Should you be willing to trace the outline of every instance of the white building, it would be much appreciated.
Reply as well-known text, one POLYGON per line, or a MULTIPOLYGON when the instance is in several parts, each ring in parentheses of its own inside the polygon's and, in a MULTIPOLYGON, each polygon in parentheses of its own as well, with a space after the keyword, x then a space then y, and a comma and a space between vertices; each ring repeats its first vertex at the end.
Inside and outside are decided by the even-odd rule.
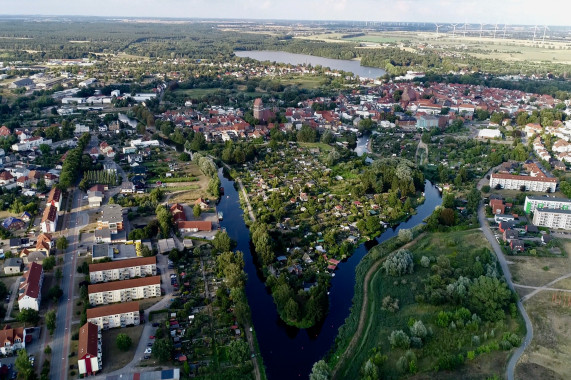
POLYGON ((533 196, 527 196, 524 205, 524 211, 527 213, 533 212, 537 209, 547 208, 549 209, 564 210, 571 210, 571 200, 566 198, 545 197, 533 196))
POLYGON ((33 137, 26 139, 19 143, 16 143, 11 146, 12 151, 23 151, 30 150, 34 148, 38 148, 38 147, 43 144, 50 145, 51 147, 52 141, 51 139, 45 139, 40 136, 36 136, 38 137, 33 137))
POLYGON ((516 175, 500 173, 494 173, 490 175, 489 187, 494 188, 499 185, 504 189, 519 190, 523 185, 529 191, 538 191, 547 192, 545 191, 555 192, 558 182, 557 178, 543 177, 536 177, 516 175))
POLYGON ((479 138, 488 139, 501 138, 501 131, 497 129, 490 129, 486 128, 479 131, 478 136, 479 138))
POLYGON ((88 285, 88 295, 91 306, 102 305, 119 302, 129 302, 133 300, 156 297, 161 295, 160 283, 160 276, 147 277, 120 281, 110 282, 88 285))
POLYGON ((95 283, 122 280, 130 279, 136 277, 156 276, 156 256, 151 257, 142 257, 124 260, 115 261, 103 263, 89 264, 89 270, 90 282, 95 283))
POLYGON ((22 327, 17 328, 5 328, 0 331, 0 342, 3 342, 0 346, 0 352, 4 355, 11 355, 16 351, 25 348, 26 329, 22 327))
POLYGON ((539 208, 535 210, 533 220, 533 224, 537 226, 541 226, 550 228, 554 228, 570 230, 571 228, 571 210, 564 210, 543 208, 539 208))
POLYGON ((135 326, 140 324, 140 315, 139 302, 130 302, 92 308, 87 310, 87 321, 96 325, 101 329, 106 330, 112 328, 120 328, 135 325, 135 326))
POLYGON ((29 267, 22 277, 24 280, 19 287, 18 300, 19 309, 22 310, 27 308, 39 311, 39 307, 41 302, 41 291, 44 275, 43 268, 40 264, 33 262, 29 267))
POLYGON ((56 207, 50 204, 48 204, 45 209, 42 217, 41 224, 40 222, 42 232, 47 233, 51 233, 56 231, 57 225, 58 215, 58 211, 56 207))

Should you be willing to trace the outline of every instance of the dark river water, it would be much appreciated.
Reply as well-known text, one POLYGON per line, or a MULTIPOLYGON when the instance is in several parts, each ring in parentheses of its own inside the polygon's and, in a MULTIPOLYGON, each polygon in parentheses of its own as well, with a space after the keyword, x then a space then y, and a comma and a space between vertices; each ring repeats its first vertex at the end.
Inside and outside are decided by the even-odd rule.
MULTIPOLYGON (((249 231, 244 222, 237 191, 234 187, 234 182, 224 177, 220 168, 219 176, 225 191, 218 205, 218 211, 223 211, 224 219, 221 223, 231 238, 238 243, 237 249, 244 253, 245 269, 248 276, 246 290, 253 321, 268 378, 272 380, 290 380, 296 378, 307 379, 314 363, 320 359, 332 348, 338 329, 348 317, 354 293, 355 271, 357 265, 370 248, 396 235, 401 228, 411 228, 421 223, 441 202, 441 194, 428 180, 425 184, 425 202, 417 208, 417 213, 394 229, 387 229, 377 240, 360 245, 349 259, 339 265, 331 282, 330 295, 330 307, 328 315, 322 325, 308 329, 299 329, 285 325, 279 318, 272 298, 265 286, 261 276, 256 269, 252 256, 253 248, 250 241, 249 231)), ((362 137, 357 146, 362 146, 367 137, 362 137)))
POLYGON ((235 51, 234 54, 239 57, 245 57, 261 61, 277 62, 286 64, 299 65, 308 64, 314 66, 320 65, 335 70, 340 70, 352 73, 362 78, 375 79, 383 76, 386 72, 385 70, 378 68, 362 66, 358 60, 346 60, 325 58, 316 56, 301 54, 290 53, 281 51, 264 51, 255 50, 251 51, 235 51))

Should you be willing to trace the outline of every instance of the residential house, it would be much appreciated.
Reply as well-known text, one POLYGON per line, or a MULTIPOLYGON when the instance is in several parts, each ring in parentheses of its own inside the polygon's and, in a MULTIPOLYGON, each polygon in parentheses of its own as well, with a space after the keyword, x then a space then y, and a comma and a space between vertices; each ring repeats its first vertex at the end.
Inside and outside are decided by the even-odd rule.
POLYGON ((490 206, 492 210, 492 214, 496 215, 505 213, 505 205, 503 201, 504 200, 492 199, 491 199, 489 203, 490 206))
POLYGON ((202 198, 197 198, 199 199, 195 200, 194 204, 200 206, 201 210, 206 210, 210 207, 209 206, 207 202, 207 201, 202 198))
POLYGON ((111 232, 109 228, 105 228, 101 229, 96 229, 94 232, 95 239, 96 243, 111 243, 112 241, 111 236, 111 232))
POLYGON ((29 180, 27 176, 21 176, 17 178, 16 182, 17 186, 21 187, 23 188, 28 186, 29 184, 29 180))
POLYGON ((173 219, 176 224, 179 221, 186 221, 186 217, 184 207, 183 205, 176 203, 177 204, 173 204, 170 208, 170 211, 173 216, 173 219))
POLYGON ((176 224, 178 228, 181 233, 187 232, 187 233, 191 232, 206 231, 212 231, 212 223, 209 221, 180 221, 176 224))
POLYGON ((524 242, 521 240, 515 239, 510 241, 510 249, 511 247, 512 251, 519 252, 524 252, 524 242))
POLYGON ((91 306, 101 305, 119 302, 128 302, 132 300, 142 299, 161 296, 160 283, 161 285, 160 276, 147 277, 118 281, 108 282, 88 285, 88 292, 89 302, 91 306))
POLYGON ((515 239, 519 238, 519 234, 516 230, 510 229, 503 231, 503 241, 508 243, 515 239))
POLYGON ((122 280, 140 277, 152 276, 156 275, 157 265, 157 260, 155 256, 149 257, 141 257, 130 259, 101 263, 89 264, 89 270, 90 282, 95 283, 122 280))
POLYGON ((9 328, 7 324, 0 332, 0 351, 3 355, 7 356, 11 356, 17 351, 25 348, 26 340, 26 329, 22 327, 14 328, 9 328))
POLYGON ((14 231, 15 230, 21 229, 25 227, 25 222, 17 218, 11 216, 7 218, 2 222, 2 227, 8 230, 14 231))
POLYGON ((41 228, 42 232, 47 233, 55 232, 57 227, 58 211, 56 207, 50 204, 45 208, 40 225, 41 223, 41 228))
POLYGON ((96 374, 102 369, 102 338, 98 325, 88 322, 82 326, 79 331, 78 349, 78 369, 80 377, 83 377, 96 374))
POLYGON ((55 185, 56 185, 59 180, 59 177, 56 175, 52 173, 48 173, 44 174, 44 181, 46 185, 46 186, 51 187, 55 185))
POLYGON ((61 211, 62 198, 63 200, 62 192, 59 188, 55 187, 53 187, 50 191, 48 195, 48 197, 46 203, 56 207, 57 211, 61 211))
POLYGON ((121 193, 124 194, 132 194, 136 192, 136 188, 134 184, 133 183, 129 181, 126 181, 121 184, 121 193))
POLYGON ((3 186, 16 182, 13 176, 7 171, 2 171, 0 174, 0 185, 3 186))
POLYGON ((43 251, 48 256, 50 255, 52 247, 53 247, 52 240, 52 234, 43 233, 38 236, 36 243, 35 249, 38 251, 43 251))
POLYGON ((120 328, 133 325, 135 326, 140 324, 140 309, 139 302, 133 301, 134 302, 129 302, 110 305, 93 308, 87 310, 87 321, 96 325, 103 330, 114 328, 120 328))
POLYGON ((103 202, 104 196, 102 192, 97 191, 95 192, 91 192, 88 196, 89 207, 92 208, 98 208, 100 207, 102 202, 103 202))
POLYGON ((4 267, 4 273, 7 274, 13 274, 22 272, 23 268, 23 263, 22 259, 18 258, 10 258, 5 260, 4 267))
POLYGON ((506 214, 496 214, 494 217, 495 222, 497 223, 501 222, 514 221, 515 219, 516 218, 512 215, 506 214))
POLYGON ((38 311, 41 301, 41 290, 44 277, 43 266, 34 262, 29 267, 22 277, 24 279, 19 288, 18 305, 20 310, 28 308, 38 311))

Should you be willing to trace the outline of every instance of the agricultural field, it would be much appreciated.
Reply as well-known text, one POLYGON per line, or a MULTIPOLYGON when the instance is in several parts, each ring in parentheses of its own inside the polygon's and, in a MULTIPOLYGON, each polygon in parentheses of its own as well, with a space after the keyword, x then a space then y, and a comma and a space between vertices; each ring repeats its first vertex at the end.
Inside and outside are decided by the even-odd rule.
MULTIPOLYGON (((571 272, 571 260, 568 255, 564 257, 554 258, 539 257, 526 257, 510 258, 511 263, 510 267, 519 297, 530 297, 524 301, 524 305, 531 319, 534 331, 533 339, 530 345, 525 351, 516 368, 516 378, 525 378, 564 379, 568 377, 568 364, 571 359, 571 344, 568 338, 571 331, 568 322, 571 311, 570 293, 561 291, 549 290, 542 290, 531 296, 534 289, 518 287, 517 285, 536 287, 541 287, 548 284, 551 289, 571 290, 571 279, 563 278, 571 272)), ((571 247, 571 240, 562 240, 563 246, 567 253, 571 247)))
POLYGON ((361 375, 376 373, 384 377, 395 378, 406 374, 417 379, 433 379, 436 371, 438 379, 485 378, 503 373, 511 349, 519 344, 525 333, 523 322, 516 312, 511 295, 506 286, 495 278, 501 278, 495 258, 483 234, 478 229, 459 232, 439 233, 424 233, 400 250, 389 255, 386 246, 382 245, 368 253, 378 260, 365 260, 368 269, 357 268, 356 300, 364 294, 365 305, 357 302, 347 323, 341 330, 336 351, 331 355, 330 364, 334 368, 335 378, 357 378, 361 375), (495 283, 504 295, 494 303, 483 304, 488 296, 478 297, 478 287, 484 282, 490 285, 495 283), (395 276, 393 263, 408 252, 411 256, 408 269, 395 276), (364 280, 364 289, 359 285, 364 280))

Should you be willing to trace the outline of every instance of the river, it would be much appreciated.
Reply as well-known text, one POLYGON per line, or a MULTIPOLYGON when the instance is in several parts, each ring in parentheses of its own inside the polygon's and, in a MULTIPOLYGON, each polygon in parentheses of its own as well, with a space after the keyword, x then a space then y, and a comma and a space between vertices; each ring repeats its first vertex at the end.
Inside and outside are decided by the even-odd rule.
MULTIPOLYGON (((285 325, 279 318, 272 298, 266 288, 260 273, 256 269, 252 256, 253 248, 250 241, 249 232, 244 222, 237 191, 234 187, 234 182, 224 177, 220 168, 219 175, 225 193, 218 204, 218 211, 224 212, 224 219, 221 223, 231 238, 237 242, 237 249, 244 253, 245 271, 248 276, 246 291, 252 314, 253 323, 269 380, 290 380, 296 378, 307 379, 313 364, 324 356, 333 345, 338 329, 344 322, 349 313, 354 293, 355 271, 357 265, 370 248, 396 235, 401 228, 411 228, 421 223, 441 202, 441 194, 429 181, 425 182, 425 202, 417 208, 417 213, 394 229, 388 229, 375 241, 362 244, 358 247, 350 258, 340 264, 331 281, 329 313, 321 326, 305 329, 299 329, 285 325)), ((361 137, 358 146, 366 142, 366 137, 361 137)))
POLYGON ((320 65, 335 70, 340 70, 353 73, 361 78, 375 79, 384 76, 386 71, 382 69, 373 67, 361 66, 360 61, 356 60, 346 60, 325 58, 316 56, 301 54, 290 53, 281 51, 276 51, 254 50, 252 51, 235 51, 234 54, 239 57, 245 57, 261 61, 265 61, 276 62, 295 65, 309 65, 315 66, 320 65))

